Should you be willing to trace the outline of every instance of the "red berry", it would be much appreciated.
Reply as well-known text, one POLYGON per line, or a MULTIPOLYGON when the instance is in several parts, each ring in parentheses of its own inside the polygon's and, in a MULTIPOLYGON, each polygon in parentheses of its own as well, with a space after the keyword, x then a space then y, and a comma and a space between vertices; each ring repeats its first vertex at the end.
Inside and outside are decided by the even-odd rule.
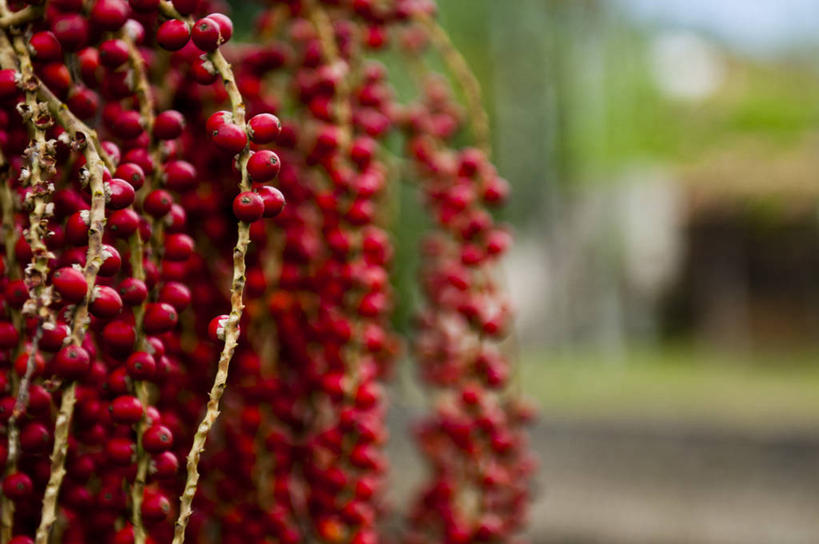
POLYGON ((176 326, 178 319, 178 314, 175 308, 169 304, 160 302, 161 303, 149 303, 146 307, 143 326, 144 330, 147 334, 159 334, 170 331, 176 326))
POLYGON ((173 446, 173 435, 170 430, 166 426, 159 424, 154 424, 145 431, 142 438, 143 442, 143 446, 145 450, 151 453, 157 453, 168 450, 173 446))
POLYGON ((122 311, 123 306, 123 302, 120 296, 115 289, 107 286, 95 286, 92 297, 91 303, 89 309, 92 314, 97 317, 106 319, 114 317, 122 311))
POLYGON ((230 18, 224 14, 220 13, 211 13, 206 17, 213 20, 218 24, 221 38, 220 44, 229 41, 233 33, 233 24, 230 18))
POLYGON ((129 5, 123 0, 97 0, 89 13, 91 22, 102 30, 114 31, 122 27, 128 17, 129 11, 129 5))
POLYGON ((264 211, 264 203, 261 196, 251 191, 245 191, 236 196, 233 202, 233 210, 234 214, 239 220, 247 223, 251 223, 263 217, 264 211))
POLYGON ((155 374, 157 365, 153 356, 146 352, 135 352, 129 356, 126 362, 126 366, 129 376, 136 380, 151 380, 155 374))
POLYGON ((179 462, 176 455, 169 451, 164 451, 152 457, 149 469, 151 475, 157 479, 161 479, 172 478, 177 474, 179 466, 179 462))
POLYGON ((191 164, 182 160, 173 160, 164 164, 164 170, 165 182, 168 188, 175 191, 183 192, 192 188, 196 185, 196 168, 191 164))
POLYGON ((167 191, 160 189, 155 189, 147 195, 143 203, 143 208, 145 212, 154 217, 157 218, 164 216, 169 212, 173 203, 173 197, 167 191))
POLYGON ((206 121, 206 131, 210 134, 214 133, 224 124, 232 122, 233 117, 231 112, 223 110, 221 110, 211 114, 206 121))
POLYGON ((142 404, 137 397, 130 395, 123 395, 114 399, 109 408, 112 418, 115 422, 120 424, 131 425, 138 422, 142 419, 144 411, 142 404))
POLYGON ((82 119, 90 119, 97 115, 99 108, 99 96, 94 91, 82 86, 75 86, 69 91, 69 95, 67 99, 67 104, 73 113, 82 119))
POLYGON ((19 75, 17 71, 13 69, 0 70, 0 99, 7 99, 16 96, 19 90, 17 86, 17 82, 19 78, 19 75))
POLYGON ((12 348, 17 346, 19 338, 19 333, 12 323, 8 321, 0 321, 0 349, 4 350, 12 348))
POLYGON ((29 476, 20 472, 16 472, 8 475, 3 479, 2 488, 4 495, 15 501, 29 497, 33 491, 33 483, 29 476))
POLYGON ((127 438, 110 438, 106 444, 105 449, 106 454, 109 460, 116 465, 125 466, 129 465, 132 462, 136 449, 134 442, 127 438))
POLYGON ((121 138, 128 139, 134 138, 141 134, 143 130, 142 119, 140 112, 135 110, 126 110, 119 113, 119 114, 114 121, 113 128, 114 132, 121 138))
POLYGON ((220 36, 220 25, 216 20, 206 17, 197 20, 194 25, 191 33, 191 37, 195 45, 200 49, 207 52, 215 51, 225 40, 220 36))
POLYGON ((110 39, 101 43, 99 47, 99 53, 100 63, 104 66, 110 69, 115 69, 121 66, 128 61, 129 55, 129 50, 127 45, 122 39, 110 39))
POLYGON ((139 217, 134 210, 129 208, 113 211, 110 215, 106 227, 116 238, 127 238, 134 234, 139 227, 140 221, 139 217))
POLYGON ((247 165, 248 174, 252 182, 262 183, 271 181, 278 175, 280 168, 280 160, 275 152, 268 150, 261 150, 254 153, 249 159, 247 165))
POLYGON ((121 297, 124 303, 133 306, 139 305, 148 298, 148 289, 144 281, 133 278, 125 278, 120 284, 118 290, 121 297))
POLYGON ((20 434, 20 445, 25 452, 36 453, 42 453, 47 451, 51 444, 51 435, 48 428, 40 422, 31 422, 24 427, 20 434))
POLYGON ((48 62, 58 60, 62 58, 62 46, 54 33, 50 31, 41 31, 33 34, 29 41, 29 45, 33 54, 35 59, 39 61, 48 62))
POLYGON ((180 233, 173 233, 166 236, 164 247, 164 258, 173 261, 185 261, 193 254, 194 248, 194 242, 192 238, 186 234, 180 233))
POLYGON ((105 277, 110 277, 116 274, 120 270, 122 261, 120 254, 116 248, 108 244, 102 244, 102 254, 103 262, 98 272, 99 275, 105 277))
POLYGON ((165 22, 160 25, 157 31, 156 39, 158 44, 165 49, 169 51, 177 51, 186 45, 190 38, 190 31, 186 22, 173 19, 165 22))
POLYGON ((212 141, 219 147, 224 150, 234 154, 238 153, 243 150, 247 142, 247 136, 244 130, 233 122, 224 123, 211 133, 212 141))
POLYGON ((229 316, 224 314, 213 318, 210 322, 208 328, 208 337, 214 342, 223 342, 225 339, 225 329, 228 323, 229 316))
POLYGON ((281 131, 281 122, 275 115, 268 113, 261 113, 252 117, 248 123, 248 133, 252 142, 259 144, 266 144, 274 142, 281 131))
POLYGON ((160 290, 158 297, 158 301, 167 303, 174 307, 179 313, 190 305, 192 297, 190 289, 184 284, 179 282, 171 281, 163 285, 160 290))
POLYGON ((207 58, 196 58, 191 64, 191 75, 196 82, 202 85, 209 85, 217 81, 219 76, 212 63, 207 58))
POLYGON ((171 511, 171 506, 170 502, 166 496, 158 492, 151 489, 146 489, 145 492, 141 510, 142 516, 145 520, 151 523, 157 523, 167 518, 171 511))
POLYGON ((42 332, 39 344, 39 346, 43 351, 52 352, 56 352, 62 347, 65 340, 70 332, 68 325, 64 323, 59 322, 55 324, 44 323, 42 327, 42 332))
POLYGON ((76 303, 81 301, 86 295, 88 289, 88 285, 82 272, 72 267, 63 267, 54 272, 52 279, 53 284, 55 288, 64 300, 70 303, 76 303))
POLYGON ((135 191, 133 186, 125 180, 118 178, 114 178, 104 183, 106 195, 106 201, 108 209, 118 210, 129 206, 135 201, 135 191))
POLYGON ((157 11, 159 7, 160 0, 129 0, 129 3, 133 10, 142 13, 151 13, 157 11))
POLYGON ((57 352, 52 363, 53 370, 56 375, 69 380, 75 380, 87 374, 91 365, 90 355, 85 349, 79 346, 70 345, 64 347, 57 352))
POLYGON ((104 327, 102 335, 104 345, 114 353, 128 353, 133 347, 135 339, 135 333, 133 325, 121 320, 115 320, 110 322, 104 327))
POLYGON ((283 210, 285 203, 285 199, 283 194, 276 188, 271 186, 262 185, 254 187, 254 190, 259 194, 263 201, 264 207, 264 217, 269 218, 275 217, 283 210))
POLYGON ((179 112, 175 110, 166 110, 156 116, 154 124, 154 133, 155 137, 161 140, 171 140, 177 138, 181 135, 185 125, 185 121, 183 115, 179 112))
POLYGON ((75 51, 83 47, 87 43, 89 32, 89 26, 87 20, 82 16, 75 13, 69 14, 62 14, 55 18, 52 24, 51 29, 63 48, 68 51, 75 51))
POLYGON ((199 3, 199 0, 172 0, 172 4, 179 13, 184 16, 191 15, 196 9, 199 3))

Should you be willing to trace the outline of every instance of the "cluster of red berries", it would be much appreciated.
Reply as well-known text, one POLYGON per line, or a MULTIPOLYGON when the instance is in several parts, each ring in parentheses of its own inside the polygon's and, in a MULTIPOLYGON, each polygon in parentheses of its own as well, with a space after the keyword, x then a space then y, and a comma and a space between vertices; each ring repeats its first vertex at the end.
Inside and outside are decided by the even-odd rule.
POLYGON ((509 366, 492 344, 509 326, 510 313, 491 271, 511 239, 486 210, 502 201, 507 189, 483 154, 451 145, 462 120, 448 94, 438 90, 416 105, 401 106, 390 86, 385 68, 366 56, 388 46, 394 35, 420 44, 435 7, 430 0, 292 0, 271 2, 259 17, 254 44, 232 45, 233 25, 220 0, 53 0, 47 4, 0 1, 0 181, 4 253, 0 259, 0 398, 2 493, 0 497, 0 542, 137 542, 314 542, 369 544, 388 537, 378 534, 385 511, 386 381, 401 344, 391 325, 389 184, 396 182, 387 137, 404 135, 437 228, 425 247, 423 286, 429 302, 420 319, 418 359, 423 378, 448 398, 420 435, 436 478, 414 512, 408 542, 505 542, 523 523, 528 462, 522 428, 527 410, 503 393, 509 366), (465 495, 480 497, 470 511, 459 510, 465 495))

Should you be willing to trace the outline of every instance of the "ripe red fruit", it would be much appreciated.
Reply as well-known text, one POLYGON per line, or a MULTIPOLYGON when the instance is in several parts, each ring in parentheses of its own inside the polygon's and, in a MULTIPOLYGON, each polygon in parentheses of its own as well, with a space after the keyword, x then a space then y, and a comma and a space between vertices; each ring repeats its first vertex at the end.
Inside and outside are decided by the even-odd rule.
POLYGON ((24 280, 11 280, 6 285, 4 291, 6 302, 15 309, 20 309, 25 303, 29 296, 29 292, 24 280))
POLYGON ((141 510, 142 516, 147 522, 154 523, 160 522, 168 517, 171 511, 171 503, 165 495, 151 489, 146 489, 145 492, 141 510))
POLYGON ((41 376, 45 368, 45 361, 43 357, 39 352, 35 352, 33 359, 30 356, 32 347, 27 345, 25 350, 22 351, 17 357, 14 362, 14 367, 15 371, 19 376, 23 376, 27 370, 29 362, 33 362, 33 372, 32 376, 36 377, 41 376))
POLYGON ((52 363, 52 368, 55 374, 67 380, 75 380, 83 376, 89 371, 91 364, 90 356, 88 352, 80 346, 69 345, 64 347, 57 352, 52 363))
POLYGON ((122 39, 110 39, 101 43, 99 47, 99 53, 100 63, 104 66, 110 69, 116 69, 128 61, 129 55, 128 45, 122 39))
POLYGON ((0 321, 0 349, 4 350, 16 347, 19 339, 19 333, 12 323, 8 321, 0 321))
POLYGON ((281 123, 278 117, 269 113, 261 113, 252 117, 248 122, 248 133, 252 142, 259 144, 266 144, 274 142, 281 131, 281 123))
POLYGON ((210 322, 208 328, 208 337, 214 342, 223 342, 225 339, 225 329, 229 319, 228 315, 223 314, 213 318, 210 322))
POLYGON ((159 453, 170 449, 173 445, 173 435, 170 430, 166 426, 159 424, 154 424, 145 431, 142 438, 143 446, 145 450, 151 453, 159 453))
POLYGON ((174 307, 179 313, 190 305, 191 301, 191 290, 184 284, 179 282, 171 281, 164 284, 160 289, 158 297, 159 301, 167 303, 174 307))
POLYGON ((17 71, 13 69, 4 69, 0 71, 0 100, 4 100, 15 96, 19 90, 17 86, 19 75, 17 71))
POLYGON ((157 31, 156 39, 160 46, 169 51, 177 51, 186 45, 190 38, 190 30, 185 22, 173 19, 165 22, 160 25, 157 31))
POLYGON ((171 140, 179 137, 184 129, 185 123, 183 115, 179 112, 175 110, 166 110, 156 116, 154 124, 154 135, 157 139, 164 140, 171 140))
POLYGON ((268 150, 261 150, 254 153, 249 159, 247 165, 248 174, 252 182, 262 183, 272 181, 278 175, 280 168, 280 160, 275 152, 268 150))
POLYGON ((145 180, 145 176, 144 172, 140 166, 134 163, 125 163, 119 164, 113 177, 122 179, 128 182, 135 190, 139 190, 144 184, 145 180))
POLYGON ((231 122, 221 124, 215 131, 210 133, 212 141, 219 147, 224 150, 234 154, 239 153, 244 148, 247 143, 247 136, 244 130, 236 124, 231 122))
POLYGON ((115 275, 120 270, 122 262, 120 253, 116 248, 108 244, 103 244, 102 249, 102 254, 103 262, 98 272, 99 276, 108 277, 115 275))
POLYGON ((196 168, 191 164, 182 160, 173 160, 164 164, 164 170, 165 182, 168 188, 175 191, 182 192, 186 191, 192 188, 196 185, 196 168))
POLYGON ((206 130, 210 135, 216 132, 218 128, 227 123, 232 122, 233 117, 231 112, 222 110, 213 113, 209 116, 206 122, 206 130))
POLYGON ((218 24, 221 39, 220 44, 229 41, 233 33, 233 24, 230 18, 224 14, 220 13, 211 13, 206 17, 213 20, 218 24))
POLYGON ((283 194, 275 187, 264 185, 258 185, 254 187, 254 189, 262 199, 264 206, 264 210, 263 217, 270 218, 275 217, 283 210, 285 203, 285 199, 283 194))
POLYGON ((147 299, 148 291, 144 281, 133 278, 125 278, 120 284, 118 290, 121 297, 124 303, 130 306, 135 306, 140 304, 147 299))
POLYGON ((196 9, 199 3, 199 0, 172 0, 172 4, 177 11, 184 16, 191 15, 196 9))
POLYGON ((44 323, 42 327, 42 332, 39 344, 39 347, 44 351, 51 352, 55 352, 62 347, 64 341, 67 337, 70 331, 69 327, 64 323, 59 322, 55 324, 44 323))
POLYGON ((86 295, 88 289, 88 285, 82 272, 72 267, 63 267, 54 272, 52 279, 54 287, 64 300, 70 303, 76 303, 81 301, 86 295))
POLYGON ((160 334, 172 330, 176 325, 178 321, 178 315, 176 309, 169 304, 160 302, 161 303, 149 303, 146 307, 143 326, 144 330, 147 334, 160 334))
POLYGON ((82 119, 91 119, 96 115, 99 109, 99 96, 94 91, 82 86, 75 86, 69 91, 69 95, 66 102, 72 112, 82 119))
POLYGON ((143 208, 145 212, 156 218, 166 215, 170 210, 173 203, 173 197, 167 191, 160 189, 155 189, 147 195, 143 203, 143 208))
POLYGON ((51 30, 59 41, 63 49, 70 51, 76 51, 84 46, 88 40, 89 28, 87 20, 82 16, 76 13, 58 15, 52 23, 51 30))
POLYGON ((166 235, 163 258, 174 261, 182 261, 187 260, 193 254, 194 248, 194 242, 192 238, 186 234, 182 233, 175 233, 166 235))
POLYGON ((114 211, 110 214, 106 228, 111 234, 118 238, 127 238, 134 234, 139 227, 140 221, 139 217, 134 210, 129 208, 114 211))
POLYGON ((245 191, 236 196, 233 202, 233 210, 234 214, 239 220, 247 223, 251 223, 262 218, 265 210, 264 203, 261 196, 251 191, 245 191))
POLYGON ((15 501, 29 497, 33 491, 33 483, 29 476, 20 472, 16 472, 8 475, 3 479, 2 488, 4 495, 15 501))
POLYGON ((191 37, 195 45, 200 49, 207 52, 215 51, 225 40, 221 37, 219 24, 216 20, 206 17, 197 20, 194 25, 191 33, 191 37))
POLYGON ((151 380, 155 374, 157 365, 153 356, 149 353, 140 351, 134 353, 129 356, 126 362, 126 366, 129 376, 136 380, 151 380))
POLYGON ((125 208, 131 205, 135 199, 135 191, 133 186, 125 180, 118 178, 114 178, 104 183, 106 198, 106 204, 109 209, 117 210, 125 208))
POLYGON ((142 404, 138 398, 132 395, 122 395, 113 400, 109 408, 113 421, 120 424, 131 425, 138 422, 142 419, 144 412, 142 404))
POLYGON ((115 119, 112 127, 114 131, 120 138, 127 139, 134 138, 141 134, 143 130, 142 119, 140 112, 135 110, 124 110, 115 119))
POLYGON ((157 11, 161 0, 129 0, 129 4, 133 10, 142 13, 151 13, 157 11))
POLYGON ((114 31, 122 27, 128 17, 129 11, 129 5, 123 0, 97 0, 90 12, 90 21, 103 30, 114 31))
POLYGON ((207 58, 196 58, 191 64, 191 74, 194 80, 201 85, 210 85, 218 80, 219 76, 212 63, 207 58))
POLYGON ((135 339, 135 333, 133 325, 121 320, 115 320, 110 322, 104 327, 102 336, 103 338, 103 343, 107 348, 115 353, 127 353, 132 349, 135 339))
POLYGON ((70 73, 67 66, 60 61, 49 63, 43 66, 40 71, 40 75, 48 87, 56 94, 61 97, 66 96, 71 87, 72 82, 70 73))
POLYGON ((177 456, 169 451, 165 451, 153 456, 149 467, 149 471, 152 476, 157 479, 164 479, 174 477, 178 471, 179 463, 177 456))
POLYGON ((46 31, 35 32, 30 38, 29 43, 34 58, 39 61, 48 62, 58 60, 62 58, 62 47, 54 32, 46 31))
POLYGON ((51 436, 48 428, 40 422, 31 422, 24 427, 20 434, 20 445, 25 452, 36 453, 43 453, 49 449, 51 442, 51 436))
POLYGON ((133 441, 127 438, 110 438, 105 445, 105 451, 108 458, 111 462, 117 465, 124 466, 131 464, 134 455, 137 450, 133 441))
POLYGON ((123 306, 123 302, 120 296, 115 289, 107 286, 95 286, 92 296, 91 302, 89 309, 92 314, 97 317, 106 319, 114 317, 122 311, 123 306))

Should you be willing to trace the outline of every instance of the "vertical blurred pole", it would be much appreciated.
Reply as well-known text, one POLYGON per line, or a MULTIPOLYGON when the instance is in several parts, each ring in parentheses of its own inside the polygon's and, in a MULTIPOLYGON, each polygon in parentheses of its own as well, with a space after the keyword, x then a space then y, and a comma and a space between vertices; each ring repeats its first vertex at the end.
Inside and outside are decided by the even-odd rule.
MULTIPOLYGON (((517 219, 521 238, 531 237, 538 250, 545 250, 551 243, 555 227, 560 223, 561 197, 560 185, 565 172, 564 154, 560 152, 563 119, 560 114, 559 67, 555 61, 558 42, 550 0, 516 0, 512 2, 490 2, 489 38, 494 67, 492 80, 493 142, 498 166, 503 175, 513 181, 513 195, 508 211, 510 218, 517 219)), ((566 325, 567 301, 556 283, 558 276, 549 262, 542 262, 544 275, 548 276, 550 299, 545 315, 553 316, 540 325, 543 329, 539 340, 552 344, 562 344, 567 334, 566 325)), ((520 244, 524 248, 530 244, 520 244)))

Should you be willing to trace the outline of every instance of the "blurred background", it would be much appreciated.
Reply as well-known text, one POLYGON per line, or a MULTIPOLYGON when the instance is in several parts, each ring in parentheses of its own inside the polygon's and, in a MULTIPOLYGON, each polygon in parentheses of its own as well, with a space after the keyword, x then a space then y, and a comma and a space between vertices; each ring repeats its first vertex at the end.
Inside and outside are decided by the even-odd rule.
MULTIPOLYGON (((819 1, 803 0, 440 0, 442 22, 481 80, 492 121, 496 163, 515 189, 505 217, 517 230, 517 245, 507 264, 508 283, 518 312, 519 387, 539 404, 542 415, 531 436, 542 462, 532 514, 531 540, 537 543, 744 543, 819 543, 819 140, 819 1)), ((410 198, 399 225, 399 281, 409 281, 417 271, 410 263, 417 223, 410 198)), ((409 367, 398 386, 408 407, 417 394, 409 367)), ((411 445, 398 436, 392 446, 398 453, 411 451, 411 445)))

